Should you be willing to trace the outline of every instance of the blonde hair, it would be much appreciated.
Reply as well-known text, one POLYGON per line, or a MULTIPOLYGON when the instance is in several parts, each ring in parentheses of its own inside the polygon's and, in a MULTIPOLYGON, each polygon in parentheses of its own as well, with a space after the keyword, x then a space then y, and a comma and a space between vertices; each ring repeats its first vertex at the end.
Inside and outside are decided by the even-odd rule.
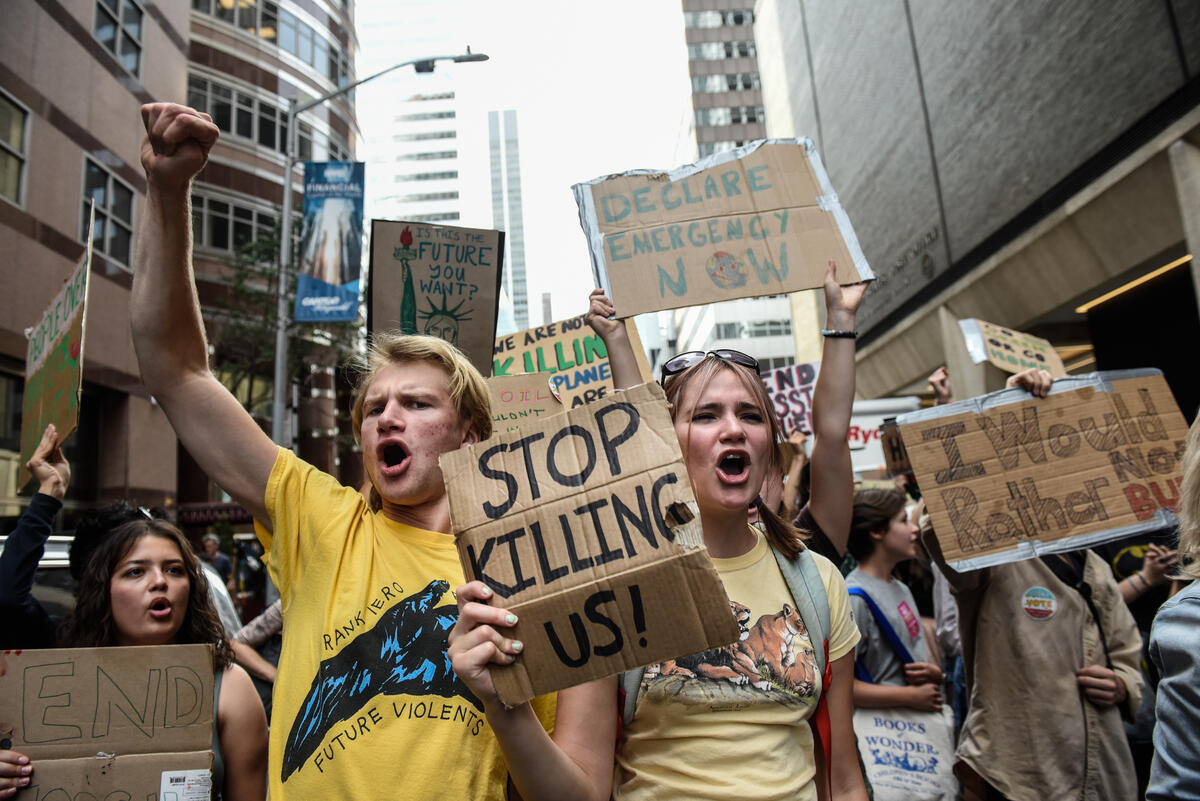
POLYGON ((358 374, 352 408, 352 423, 355 442, 360 442, 366 392, 374 379, 382 370, 396 363, 411 362, 431 362, 443 368, 447 374, 448 393, 457 411, 482 441, 492 435, 492 423, 489 396, 484 378, 464 354, 451 344, 439 338, 421 335, 404 335, 394 331, 379 332, 373 336, 366 357, 355 364, 358 374))
POLYGON ((1177 513, 1180 519, 1178 552, 1180 563, 1180 572, 1183 578, 1200 579, 1200 416, 1198 416, 1189 429, 1182 461, 1182 485, 1177 513))
MULTIPOLYGON (((722 370, 731 370, 754 398, 768 424, 772 445, 768 450, 768 471, 781 472, 782 450, 778 443, 782 438, 782 429, 770 398, 760 378, 748 368, 713 355, 707 357, 681 373, 668 376, 662 385, 670 405, 673 418, 682 412, 681 402, 687 386, 699 381, 696 398, 698 402, 711 380, 722 370)), ((768 507, 760 494, 755 501, 767 540, 789 559, 795 559, 804 546, 796 529, 775 510, 768 507)))

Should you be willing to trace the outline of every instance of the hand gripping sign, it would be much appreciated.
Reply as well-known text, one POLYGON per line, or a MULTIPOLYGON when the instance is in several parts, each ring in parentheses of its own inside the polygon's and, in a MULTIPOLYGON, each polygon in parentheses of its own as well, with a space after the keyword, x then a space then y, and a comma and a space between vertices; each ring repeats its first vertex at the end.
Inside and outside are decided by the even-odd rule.
POLYGON ((467 580, 483 580, 495 593, 495 602, 519 617, 512 635, 527 646, 514 664, 489 666, 500 700, 507 705, 632 668, 728 644, 739 636, 722 584, 707 555, 695 503, 664 395, 657 385, 648 384, 622 391, 440 457, 449 497, 452 527, 467 580))
POLYGON ((960 571, 1087 547, 1170 525, 1179 499, 1182 455, 1188 428, 1160 371, 1152 368, 1096 373, 1056 380, 1047 398, 1039 399, 1020 389, 1009 389, 900 416, 896 421, 947 562, 960 571))
POLYGON ((845 212, 832 187, 813 143, 807 139, 759 140, 670 171, 637 170, 596 179, 573 187, 597 280, 622 316, 821 287, 830 259, 838 263, 840 280, 847 283, 874 279, 845 212))

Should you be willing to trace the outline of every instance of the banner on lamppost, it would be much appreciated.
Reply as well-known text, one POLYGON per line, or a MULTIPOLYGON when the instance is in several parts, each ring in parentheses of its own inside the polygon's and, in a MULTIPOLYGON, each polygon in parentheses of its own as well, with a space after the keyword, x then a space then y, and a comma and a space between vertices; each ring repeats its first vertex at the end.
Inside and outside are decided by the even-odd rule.
POLYGON ((354 321, 358 316, 363 224, 363 199, 364 165, 360 162, 333 161, 329 162, 304 162, 303 218, 294 320, 298 322, 323 322, 354 321))

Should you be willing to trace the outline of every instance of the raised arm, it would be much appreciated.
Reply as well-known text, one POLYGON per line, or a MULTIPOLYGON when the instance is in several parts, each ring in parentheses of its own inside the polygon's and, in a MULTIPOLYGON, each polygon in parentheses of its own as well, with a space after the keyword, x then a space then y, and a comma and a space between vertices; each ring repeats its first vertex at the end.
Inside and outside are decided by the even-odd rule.
POLYGON ((208 116, 176 104, 156 103, 141 107, 147 134, 142 143, 142 162, 147 178, 147 195, 139 223, 131 301, 132 336, 145 387, 161 405, 179 438, 204 471, 260 521, 269 521, 264 500, 266 484, 277 453, 273 443, 209 369, 206 339, 192 271, 189 197, 191 180, 206 162, 208 153, 219 132, 208 116))
MULTIPOLYGON (((848 543, 853 503, 853 473, 849 445, 847 439, 855 389, 855 338, 826 336, 823 343, 822 360, 813 397, 814 440, 811 457, 811 491, 809 510, 838 553, 844 554, 848 543)), ((837 283, 835 262, 831 261, 825 279, 826 330, 854 332, 856 328, 856 313, 868 284, 860 283, 842 287, 837 283)))
POLYGON ((616 389, 626 389, 643 383, 624 320, 610 318, 616 313, 611 301, 601 289, 594 289, 589 296, 589 309, 585 317, 586 321, 600 337, 605 344, 616 389))
POLYGON ((39 488, 0 553, 0 618, 6 621, 0 629, 0 649, 50 648, 55 646, 55 623, 32 593, 35 573, 51 531, 54 517, 62 507, 70 476, 70 465, 62 454, 55 425, 49 424, 26 466, 39 484, 39 488))

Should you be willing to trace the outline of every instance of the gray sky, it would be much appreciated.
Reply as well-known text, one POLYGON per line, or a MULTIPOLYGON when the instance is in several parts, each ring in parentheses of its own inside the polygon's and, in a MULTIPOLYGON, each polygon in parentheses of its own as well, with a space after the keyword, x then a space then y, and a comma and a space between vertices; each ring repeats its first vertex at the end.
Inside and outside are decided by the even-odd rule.
POLYGON ((358 92, 359 118, 365 140, 388 119, 388 97, 452 86, 461 99, 459 146, 464 180, 462 226, 491 228, 486 111, 513 108, 518 111, 527 271, 531 324, 541 320, 541 293, 552 292, 556 320, 583 312, 592 282, 590 263, 570 186, 574 183, 635 168, 671 168, 693 159, 686 137, 691 105, 681 6, 673 0, 601 0, 592 4, 549 0, 402 2, 394 0, 365 0, 357 4, 356 19, 361 49, 356 65, 360 77, 409 58, 461 52, 467 46, 491 56, 487 63, 439 65, 436 76, 414 76, 410 67, 365 86, 358 92))

